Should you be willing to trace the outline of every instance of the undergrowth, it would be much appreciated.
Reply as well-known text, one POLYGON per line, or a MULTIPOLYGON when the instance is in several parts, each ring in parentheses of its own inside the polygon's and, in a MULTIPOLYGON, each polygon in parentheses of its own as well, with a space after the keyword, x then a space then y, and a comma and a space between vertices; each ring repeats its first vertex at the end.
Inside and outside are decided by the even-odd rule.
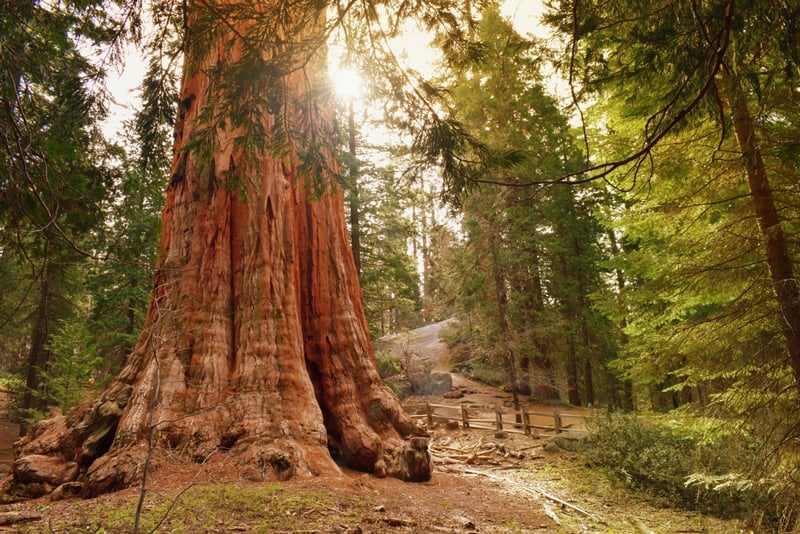
POLYGON ((699 511, 723 518, 743 518, 758 532, 794 532, 800 503, 800 489, 791 481, 794 461, 773 466, 767 472, 762 455, 763 444, 740 429, 725 427, 719 422, 674 413, 667 416, 650 415, 646 418, 630 414, 597 414, 589 422, 592 437, 587 453, 594 462, 609 469, 630 488, 650 495, 663 504, 699 511))

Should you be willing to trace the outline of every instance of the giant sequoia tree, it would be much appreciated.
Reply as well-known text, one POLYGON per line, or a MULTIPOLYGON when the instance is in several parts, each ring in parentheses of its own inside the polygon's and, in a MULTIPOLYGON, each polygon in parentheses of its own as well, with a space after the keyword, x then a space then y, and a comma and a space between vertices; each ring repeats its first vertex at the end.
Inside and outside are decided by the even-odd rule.
POLYGON ((341 196, 333 179, 338 171, 331 144, 332 114, 319 89, 324 68, 325 1, 189 2, 185 16, 185 60, 175 141, 152 297, 142 333, 124 369, 97 401, 40 424, 19 444, 14 471, 16 482, 56 484, 80 479, 84 496, 111 490, 139 481, 147 454, 169 448, 200 462, 220 450, 243 470, 260 470, 262 476, 279 478, 336 471, 335 460, 360 470, 412 480, 428 480, 431 466, 423 439, 403 440, 415 433, 415 426, 380 379, 374 363, 354 262, 349 247, 341 196), (45 476, 39 467, 43 462, 62 466, 45 476))

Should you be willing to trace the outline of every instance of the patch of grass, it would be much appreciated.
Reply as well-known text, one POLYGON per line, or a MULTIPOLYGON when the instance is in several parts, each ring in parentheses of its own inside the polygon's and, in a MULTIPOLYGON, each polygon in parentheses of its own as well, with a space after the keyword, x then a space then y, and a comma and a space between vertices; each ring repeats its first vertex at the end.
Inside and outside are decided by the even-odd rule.
MULTIPOLYGON (((345 501, 324 490, 288 490, 277 484, 248 488, 240 488, 225 484, 194 487, 179 495, 167 496, 152 494, 146 499, 140 525, 141 532, 185 533, 204 532, 228 532, 242 530, 260 533, 317 529, 324 531, 329 525, 329 516, 335 515, 337 524, 357 526, 363 514, 363 504, 353 500, 345 501)), ((135 520, 136 498, 123 503, 87 503, 80 518, 76 517, 50 522, 54 531, 109 533, 132 532, 135 520)))

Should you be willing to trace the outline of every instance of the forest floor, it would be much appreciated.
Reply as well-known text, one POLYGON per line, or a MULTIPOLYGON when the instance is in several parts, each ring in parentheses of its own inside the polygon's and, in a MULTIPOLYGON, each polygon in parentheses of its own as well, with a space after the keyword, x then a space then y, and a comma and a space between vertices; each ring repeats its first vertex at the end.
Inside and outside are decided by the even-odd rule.
MULTIPOLYGON (((225 533, 230 532, 382 533, 431 532, 538 533, 744 533, 741 524, 660 506, 655 500, 631 493, 604 471, 593 466, 583 455, 553 446, 552 436, 511 434, 498 438, 492 430, 445 429, 442 425, 431 431, 431 447, 437 466, 430 482, 407 483, 344 470, 341 476, 304 479, 269 484, 225 479, 225 460, 208 466, 171 464, 153 473, 141 513, 141 532, 225 533)), ((132 532, 140 489, 133 488, 90 500, 51 501, 42 499, 0 506, 0 525, 8 514, 29 518, 11 526, 0 526, 0 532, 132 532)), ((382 348, 409 357, 413 354, 435 371, 447 371, 448 350, 438 338, 441 322, 390 340, 382 348)), ((453 373, 453 385, 466 394, 460 399, 447 399, 438 397, 412 398, 409 402, 509 404, 511 395, 453 373)), ((0 471, 11 462, 9 451, 13 427, 0 416, 0 471)), ((525 399, 530 409, 552 410, 554 405, 533 403, 525 399)))

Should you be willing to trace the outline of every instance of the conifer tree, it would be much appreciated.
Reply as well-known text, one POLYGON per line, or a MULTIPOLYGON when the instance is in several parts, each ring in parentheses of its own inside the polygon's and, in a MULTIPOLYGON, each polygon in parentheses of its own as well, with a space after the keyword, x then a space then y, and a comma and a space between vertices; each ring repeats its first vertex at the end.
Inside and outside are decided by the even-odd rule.
MULTIPOLYGON (((50 366, 51 354, 48 343, 60 320, 71 315, 76 280, 80 280, 88 255, 89 238, 103 223, 102 205, 110 179, 107 152, 99 137, 97 126, 103 112, 99 71, 85 58, 92 46, 107 43, 111 38, 112 21, 103 14, 100 2, 65 2, 52 7, 33 2, 4 3, 0 10, 0 62, 3 66, 0 82, 0 135, 2 139, 2 201, 0 208, 3 255, 25 267, 20 283, 27 288, 23 294, 9 294, 10 298, 19 301, 5 304, 13 315, 28 308, 30 312, 24 390, 20 404, 24 418, 40 415, 50 399, 45 378, 50 366)), ((5 324, 16 322, 7 318, 5 324)))
POLYGON ((484 173, 474 181, 482 186, 468 195, 463 202, 467 239, 461 260, 463 286, 458 292, 463 312, 479 315, 484 347, 493 347, 507 374, 506 381, 516 392, 525 375, 534 376, 538 393, 548 395, 559 387, 575 405, 595 402, 597 397, 612 398, 611 390, 595 395, 595 381, 599 377, 608 382, 604 363, 613 352, 608 323, 591 308, 590 295, 599 288, 599 227, 591 211, 598 199, 593 187, 571 189, 560 186, 532 190, 532 184, 553 180, 581 164, 566 121, 552 98, 545 93, 536 55, 538 43, 521 38, 500 16, 496 5, 484 10, 476 36, 484 46, 482 61, 472 64, 461 76, 454 90, 460 120, 496 153, 516 154, 517 164, 509 166, 508 162, 484 173))

